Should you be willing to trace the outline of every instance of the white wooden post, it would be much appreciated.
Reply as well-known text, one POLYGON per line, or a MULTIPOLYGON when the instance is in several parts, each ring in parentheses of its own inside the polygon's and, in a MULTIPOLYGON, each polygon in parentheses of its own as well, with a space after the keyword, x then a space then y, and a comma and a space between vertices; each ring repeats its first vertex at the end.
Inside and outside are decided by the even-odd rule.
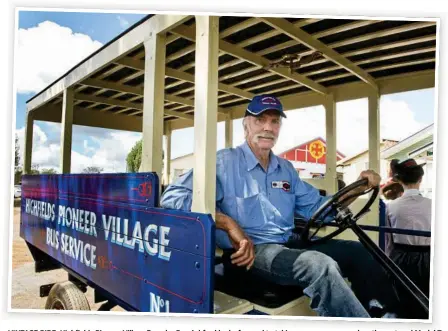
POLYGON ((376 91, 372 91, 372 92, 368 97, 368 102, 369 108, 368 112, 369 124, 369 169, 376 171, 378 173, 380 173, 380 120, 379 107, 380 95, 376 91))
POLYGON ((158 34, 151 32, 148 38, 144 43, 145 51, 145 65, 144 88, 143 121, 142 161, 141 162, 140 171, 147 172, 156 172, 160 178, 159 182, 161 185, 161 179, 163 159, 162 159, 163 137, 164 96, 165 80, 165 58, 166 50, 165 41, 166 37, 164 33, 158 34))
POLYGON ((71 169, 71 162, 72 140, 73 117, 74 97, 74 92, 73 88, 65 88, 63 94, 62 110, 61 125, 61 138, 60 142, 61 146, 60 157, 60 169, 62 174, 70 173, 71 169))
POLYGON ((170 183, 171 177, 171 130, 168 125, 165 133, 166 149, 164 167, 164 173, 163 171, 164 177, 164 185, 168 185, 170 183))
POLYGON ((192 212, 211 213, 214 217, 216 201, 216 154, 217 110, 218 62, 219 40, 219 21, 218 17, 205 16, 196 16, 196 31, 195 102, 194 126, 195 134, 195 154, 193 184, 193 191, 192 212))
POLYGON ((23 171, 24 174, 30 174, 31 172, 32 156, 33 134, 33 129, 34 119, 32 113, 27 110, 26 121, 25 134, 25 138, 24 140, 25 144, 24 148, 23 171))
POLYGON ((334 194, 337 190, 337 173, 336 169, 337 161, 336 136, 336 104, 333 95, 329 93, 325 98, 324 104, 326 117, 326 172, 325 176, 326 182, 327 194, 334 194))
MULTIPOLYGON (((369 136, 369 169, 373 170, 379 174, 381 169, 380 168, 380 113, 379 111, 380 95, 378 92, 373 90, 368 97, 368 107, 369 105, 368 113, 369 123, 368 121, 369 130, 368 128, 369 136)), ((369 216, 370 224, 378 226, 379 224, 379 200, 378 197, 370 208, 373 212, 369 216)), ((368 234, 374 241, 378 242, 379 238, 379 233, 376 232, 368 234)))

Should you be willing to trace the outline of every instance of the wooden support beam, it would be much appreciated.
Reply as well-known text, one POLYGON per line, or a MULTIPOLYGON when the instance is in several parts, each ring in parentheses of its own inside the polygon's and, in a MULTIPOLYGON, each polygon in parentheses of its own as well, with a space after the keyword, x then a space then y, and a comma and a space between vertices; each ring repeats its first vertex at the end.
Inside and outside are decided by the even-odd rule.
MULTIPOLYGON (((77 125, 102 128, 108 129, 129 131, 136 132, 142 132, 142 117, 121 115, 100 112, 96 110, 74 107, 73 116, 73 125, 77 125)), ((32 114, 35 116, 34 120, 45 121, 56 123, 61 123, 62 113, 61 106, 46 105, 41 108, 37 108, 32 114)))
POLYGON ((163 162, 162 155, 164 122, 163 124, 164 110, 164 99, 160 97, 164 95, 165 85, 165 68, 166 38, 165 34, 150 34, 149 38, 144 42, 145 52, 144 99, 143 110, 143 128, 142 159, 140 169, 143 172, 156 172, 161 179, 162 177, 162 168, 163 162))
POLYGON ((133 94, 141 96, 143 95, 143 88, 139 87, 135 87, 127 85, 121 84, 116 83, 98 79, 89 78, 81 82, 81 84, 94 87, 120 92, 133 94))
MULTIPOLYGON (((124 107, 124 109, 114 113, 118 114, 134 109, 138 110, 140 113, 143 112, 143 104, 138 103, 134 103, 127 101, 123 101, 115 99, 101 97, 97 97, 89 95, 81 94, 76 94, 75 97, 78 100, 98 103, 101 104, 107 104, 116 107, 114 106, 124 107)), ((184 105, 190 106, 194 106, 194 102, 188 99, 178 97, 166 94, 164 99, 184 105)), ((165 114, 191 120, 192 116, 181 112, 177 112, 172 110, 165 110, 165 114)), ((223 114, 227 113, 227 110, 221 109, 223 114)))
POLYGON ((170 184, 171 174, 171 131, 168 124, 168 126, 166 129, 165 136, 166 148, 164 165, 163 178, 163 184, 166 185, 170 184))
POLYGON ((174 116, 191 121, 194 121, 194 115, 184 113, 176 111, 172 111, 172 110, 165 109, 164 111, 165 115, 174 116))
POLYGON ((193 184, 192 211, 196 212, 212 214, 214 217, 216 202, 216 149, 217 144, 216 140, 218 107, 217 103, 218 87, 218 73, 219 31, 219 21, 218 17, 208 16, 196 16, 196 48, 195 93, 195 119, 194 123, 195 141, 195 159, 193 175, 193 184))
POLYGON ((380 173, 380 113, 379 109, 380 99, 380 95, 376 92, 371 92, 368 97, 368 122, 369 130, 368 128, 369 140, 369 169, 376 171, 378 173, 380 173))
MULTIPOLYGON (((368 124, 369 150, 368 154, 369 158, 369 169, 373 170, 379 174, 381 173, 380 162, 380 112, 379 108, 380 102, 380 95, 378 91, 370 91, 368 98, 368 124)), ((373 225, 379 225, 379 213, 374 213, 369 217, 373 225)), ((379 199, 378 196, 371 208, 373 210, 379 210, 379 199)), ((377 233, 372 235, 374 241, 378 241, 379 236, 377 233)))
POLYGON ((32 158, 33 136, 34 114, 27 109, 26 118, 25 135, 24 144, 25 144, 23 156, 24 164, 24 174, 30 174, 31 172, 32 158))
POLYGON ((337 135, 336 128, 336 103, 334 99, 334 96, 330 94, 331 95, 326 96, 324 104, 326 117, 326 169, 325 178, 328 194, 333 194, 337 192, 337 151, 336 147, 337 145, 336 141, 337 135))
POLYGON ((72 138, 73 116, 73 109, 74 93, 73 88, 69 88, 64 90, 63 95, 62 110, 61 135, 60 144, 61 142, 60 165, 60 169, 62 174, 70 173, 71 167, 72 138))

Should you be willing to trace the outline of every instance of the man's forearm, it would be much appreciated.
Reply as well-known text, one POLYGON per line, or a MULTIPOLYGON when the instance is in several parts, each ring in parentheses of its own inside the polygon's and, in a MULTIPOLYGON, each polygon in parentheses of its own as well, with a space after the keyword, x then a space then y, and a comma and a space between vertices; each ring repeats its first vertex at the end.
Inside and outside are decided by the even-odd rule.
POLYGON ((237 226, 237 224, 233 219, 226 215, 220 212, 216 212, 215 215, 215 222, 216 228, 223 230, 227 232, 228 232, 237 226))

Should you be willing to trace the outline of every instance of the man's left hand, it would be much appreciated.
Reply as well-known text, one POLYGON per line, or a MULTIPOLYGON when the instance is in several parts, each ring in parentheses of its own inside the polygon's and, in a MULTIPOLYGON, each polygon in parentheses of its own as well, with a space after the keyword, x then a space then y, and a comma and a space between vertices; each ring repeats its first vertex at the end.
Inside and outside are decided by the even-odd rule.
POLYGON ((368 188, 370 188, 378 186, 380 184, 381 178, 379 174, 372 170, 364 170, 366 171, 362 171, 358 179, 364 179, 364 178, 368 180, 368 185, 367 183, 368 188))

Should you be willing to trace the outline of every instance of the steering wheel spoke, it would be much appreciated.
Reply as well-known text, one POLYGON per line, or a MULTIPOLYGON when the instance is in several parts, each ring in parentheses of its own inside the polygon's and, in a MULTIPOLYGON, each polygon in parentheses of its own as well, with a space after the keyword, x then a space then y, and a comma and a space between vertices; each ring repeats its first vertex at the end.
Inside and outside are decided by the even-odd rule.
POLYGON ((367 185, 367 179, 361 179, 347 186, 339 191, 328 200, 315 212, 307 223, 301 233, 301 240, 306 244, 317 244, 329 240, 342 232, 353 224, 368 212, 370 211, 370 207, 376 199, 380 187, 368 188, 359 191, 360 188, 367 185), (372 192, 370 197, 362 209, 354 216, 346 203, 362 195, 368 194, 368 193, 372 192), (324 221, 332 214, 334 215, 334 221, 338 228, 334 231, 322 237, 317 237, 317 235, 323 226, 329 224, 324 221))

